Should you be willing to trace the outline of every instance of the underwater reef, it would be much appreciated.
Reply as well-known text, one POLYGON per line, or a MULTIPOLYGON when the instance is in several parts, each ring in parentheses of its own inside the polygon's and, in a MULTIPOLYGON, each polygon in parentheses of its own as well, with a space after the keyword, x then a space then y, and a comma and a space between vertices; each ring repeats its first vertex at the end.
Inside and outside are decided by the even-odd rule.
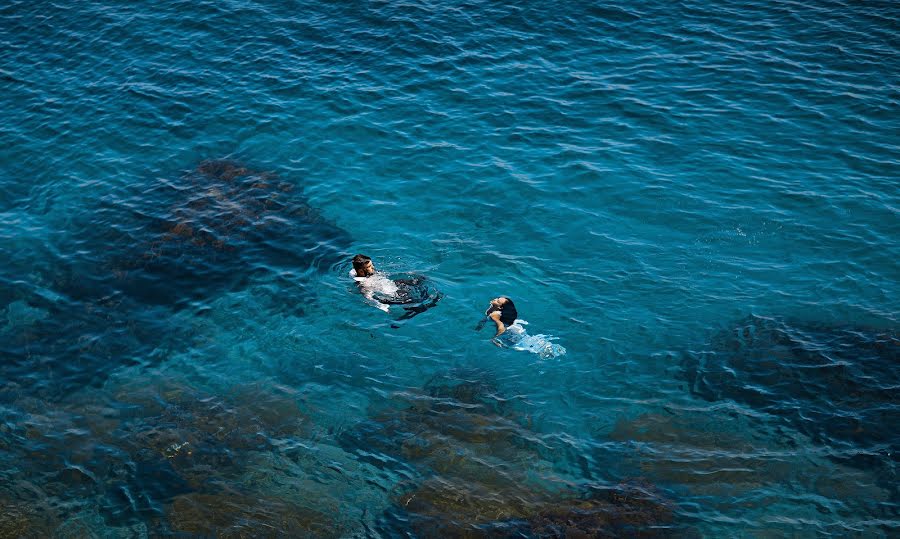
POLYGON ((210 160, 172 179, 157 179, 109 193, 90 211, 80 212, 82 221, 73 218, 68 231, 61 233, 47 249, 53 251, 54 264, 33 265, 29 259, 13 256, 1 275, 0 311, 0 359, 4 377, 0 398, 7 392, 38 391, 43 399, 52 400, 86 384, 100 385, 112 369, 122 366, 155 364, 192 341, 192 326, 172 328, 171 317, 181 309, 191 308, 201 315, 212 298, 255 281, 269 284, 299 314, 315 295, 303 285, 309 272, 325 271, 345 257, 351 241, 348 233, 322 217, 304 198, 300 188, 270 172, 254 171, 232 160, 210 160))
POLYGON ((122 246, 122 252, 112 259, 112 270, 119 279, 118 287, 150 304, 182 305, 188 300, 205 297, 243 284, 256 274, 286 272, 303 273, 309 270, 326 270, 345 255, 350 242, 349 234, 322 217, 319 211, 309 205, 294 183, 281 180, 275 173, 255 171, 229 159, 204 162, 175 182, 156 182, 151 193, 142 192, 139 200, 125 202, 135 213, 151 218, 146 227, 116 226, 120 237, 116 243, 122 246), (146 213, 135 208, 146 198, 153 200, 174 200, 165 211, 146 213), (144 228, 155 231, 151 237, 147 237, 144 228), (128 245, 139 246, 137 252, 128 249, 128 245))
MULTIPOLYGON (((188 375, 191 356, 208 344, 204 320, 221 296, 253 286, 255 298, 276 293, 290 316, 303 316, 303 306, 315 300, 308 278, 345 259, 351 240, 348 233, 325 219, 306 200, 299 185, 229 160, 212 160, 172 178, 158 178, 118 188, 72 219, 45 244, 9 247, 9 262, 0 272, 0 428, 0 537, 91 536, 101 529, 125 536, 215 535, 225 537, 287 533, 299 536, 340 536, 341 525, 315 508, 250 478, 272 475, 272 454, 313 432, 296 394, 283 387, 257 382, 222 388, 188 375)), ((308 467, 290 463, 301 452, 315 470, 328 466, 298 449, 278 465, 302 475, 308 467)), ((337 479, 319 482, 340 493, 337 479)))
POLYGON ((404 533, 420 537, 665 537, 692 535, 675 522, 673 502, 651 485, 642 481, 612 482, 564 479, 556 473, 553 463, 542 455, 549 449, 538 434, 528 429, 528 420, 489 383, 470 376, 468 381, 450 383, 451 378, 437 376, 422 389, 397 392, 389 405, 381 405, 368 420, 343 436, 343 448, 360 456, 381 455, 372 461, 404 478, 391 492, 393 503, 379 525, 386 534, 404 533))
POLYGON ((82 392, 49 409, 39 399, 19 399, 16 412, 3 410, 0 448, 5 459, 19 464, 0 470, 0 503, 7 502, 0 523, 0 537, 49 536, 56 534, 89 535, 94 526, 117 529, 121 534, 163 536, 185 534, 229 537, 282 535, 340 537, 342 528, 338 512, 322 513, 322 506, 339 507, 347 502, 334 497, 358 490, 369 470, 361 470, 358 482, 349 481, 348 474, 331 472, 342 455, 321 446, 312 451, 314 430, 295 390, 259 385, 237 386, 225 392, 212 392, 162 374, 138 380, 116 376, 107 383, 105 393, 82 392))
MULTIPOLYGON (((825 522, 851 521, 860 514, 882 515, 888 520, 895 510, 889 489, 884 487, 876 474, 834 462, 821 455, 797 452, 792 440, 776 430, 768 429, 755 418, 723 409, 718 411, 668 410, 620 419, 606 438, 617 445, 618 465, 649 482, 667 490, 679 499, 703 500, 702 512, 724 515, 740 513, 756 521, 755 530, 761 535, 782 535, 796 531, 789 524, 772 520, 761 500, 771 500, 773 491, 781 492, 784 499, 796 496, 796 500, 825 522)), ((872 522, 870 532, 880 526, 872 522)), ((840 526, 835 524, 835 532, 839 533, 840 526)), ((596 457, 609 460, 610 455, 596 457)))
POLYGON ((829 457, 838 462, 860 468, 877 470, 885 486, 897 494, 897 479, 894 465, 900 457, 900 392, 900 339, 894 331, 793 321, 777 318, 750 316, 713 336, 707 346, 683 354, 680 375, 693 395, 711 402, 731 400, 777 419, 778 423, 801 433, 828 450, 829 457))

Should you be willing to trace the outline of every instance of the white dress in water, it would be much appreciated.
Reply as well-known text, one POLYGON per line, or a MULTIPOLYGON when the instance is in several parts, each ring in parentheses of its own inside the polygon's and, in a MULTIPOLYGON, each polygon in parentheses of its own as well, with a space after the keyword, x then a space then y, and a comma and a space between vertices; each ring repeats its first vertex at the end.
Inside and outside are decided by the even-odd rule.
POLYGON ((541 334, 533 335, 528 335, 524 327, 528 322, 517 318, 514 323, 506 327, 506 331, 495 339, 502 345, 516 350, 525 351, 537 354, 543 359, 548 359, 558 357, 566 354, 566 349, 560 345, 550 342, 558 338, 541 334))

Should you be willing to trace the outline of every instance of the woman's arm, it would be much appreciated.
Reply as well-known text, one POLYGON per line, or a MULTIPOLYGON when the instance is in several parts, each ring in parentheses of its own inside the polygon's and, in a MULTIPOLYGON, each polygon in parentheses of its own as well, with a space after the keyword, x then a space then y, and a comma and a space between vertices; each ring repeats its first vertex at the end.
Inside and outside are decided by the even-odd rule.
POLYGON ((494 337, 497 337, 506 331, 505 325, 500 320, 502 314, 498 311, 494 311, 489 316, 494 322, 496 326, 497 331, 494 337))

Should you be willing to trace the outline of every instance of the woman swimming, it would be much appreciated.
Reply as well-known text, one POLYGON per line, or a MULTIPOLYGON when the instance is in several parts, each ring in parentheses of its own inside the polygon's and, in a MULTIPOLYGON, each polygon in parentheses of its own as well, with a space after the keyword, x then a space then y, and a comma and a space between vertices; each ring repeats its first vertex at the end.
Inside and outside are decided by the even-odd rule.
POLYGON ((494 321, 496 328, 496 334, 490 341, 498 347, 507 347, 517 350, 528 351, 539 355, 542 359, 546 359, 560 356, 566 353, 565 347, 551 342, 557 338, 541 335, 528 335, 524 328, 529 322, 518 319, 518 313, 514 303, 510 298, 502 296, 492 299, 483 319, 478 324, 475 329, 480 331, 488 320, 494 321))
MULTIPOLYGON (((497 332, 494 337, 498 337, 506 331, 507 327, 514 324, 518 315, 516 308, 512 300, 507 297, 501 296, 491 300, 488 308, 485 312, 485 318, 482 322, 486 322, 488 318, 495 323, 497 332)), ((480 330, 484 323, 478 329, 480 330)))

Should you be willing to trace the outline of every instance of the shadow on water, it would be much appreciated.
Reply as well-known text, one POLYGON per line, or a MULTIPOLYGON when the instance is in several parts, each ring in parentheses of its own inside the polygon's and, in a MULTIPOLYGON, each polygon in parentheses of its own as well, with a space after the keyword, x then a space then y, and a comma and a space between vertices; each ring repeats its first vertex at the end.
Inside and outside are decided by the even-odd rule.
POLYGON ((277 285, 284 304, 302 314, 302 306, 314 296, 303 284, 310 273, 325 270, 345 256, 351 242, 349 234, 326 220, 310 206, 293 183, 281 180, 274 173, 253 171, 232 160, 209 160, 175 179, 157 179, 145 185, 130 185, 108 194, 96 208, 79 208, 68 224, 71 229, 47 252, 42 252, 39 266, 28 260, 17 268, 15 256, 0 276, 3 286, 0 327, 4 382, 0 394, 40 390, 42 398, 53 400, 85 385, 99 385, 114 368, 136 364, 152 364, 191 344, 191 328, 173 325, 173 314, 187 307, 202 315, 208 300, 254 281, 277 285))
POLYGON ((396 392, 386 404, 373 408, 371 419, 342 436, 344 449, 383 468, 391 469, 406 479, 397 483, 389 493, 393 503, 378 524, 385 535, 410 534, 420 537, 601 537, 605 536, 668 537, 688 532, 676 527, 671 504, 651 485, 641 482, 606 482, 564 479, 545 456, 554 451, 541 436, 528 428, 529 420, 516 403, 503 398, 491 382, 479 378, 478 373, 457 373, 453 376, 438 376, 421 389, 396 392))
POLYGON ((897 495, 897 480, 893 467, 900 457, 900 432, 896 427, 900 421, 900 340, 894 332, 791 322, 782 319, 751 316, 714 336, 707 348, 684 354, 681 376, 688 382, 691 393, 711 402, 729 399, 779 418, 817 444, 828 449, 830 458, 859 468, 877 470, 884 486, 897 495))

